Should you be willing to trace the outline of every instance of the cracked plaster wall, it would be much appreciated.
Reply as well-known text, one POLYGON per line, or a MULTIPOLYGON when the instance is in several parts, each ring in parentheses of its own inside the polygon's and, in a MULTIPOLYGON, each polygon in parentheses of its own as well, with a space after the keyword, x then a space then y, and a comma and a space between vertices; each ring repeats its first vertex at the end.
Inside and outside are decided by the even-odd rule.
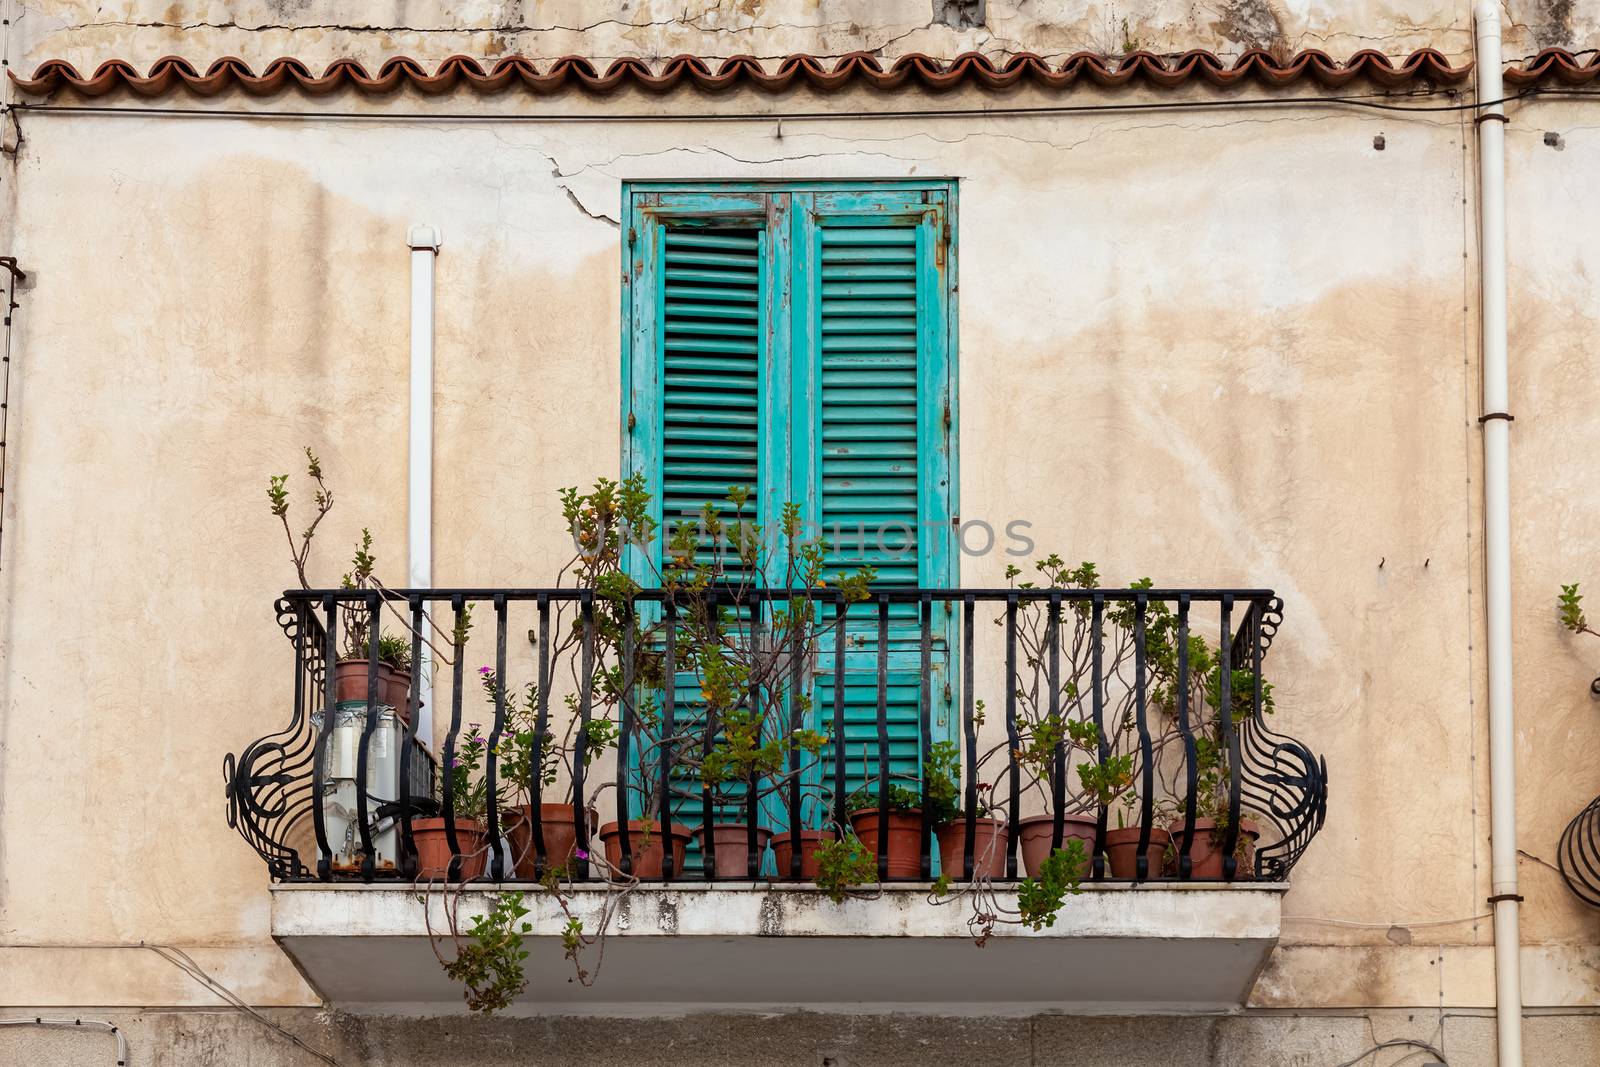
MULTIPOLYGON (((17 253, 33 275, 18 329, 5 535, 5 795, 0 840, 0 1002, 182 1005, 204 995, 149 953, 105 947, 152 939, 192 946, 224 981, 260 1004, 305 1004, 310 994, 268 940, 265 872, 221 820, 220 755, 278 725, 286 652, 267 606, 291 575, 260 495, 266 473, 289 469, 301 443, 318 445, 342 500, 313 568, 334 575, 358 526, 369 525, 389 566, 403 554, 408 223, 429 220, 446 234, 439 262, 436 579, 443 584, 524 584, 561 562, 555 489, 615 470, 618 448, 618 205, 622 178, 955 176, 960 183, 962 516, 1031 520, 1041 550, 1100 560, 1108 580, 1273 586, 1289 603, 1273 659, 1283 728, 1326 756, 1335 779, 1328 825, 1294 875, 1284 937, 1254 1001, 1278 1009, 1491 1003, 1483 762, 1471 157, 1461 117, 1348 115, 1308 109, 1260 114, 785 122, 722 123, 257 122, 34 116, 17 167, 17 253)), ((1530 1003, 1568 1007, 1595 1003, 1595 925, 1548 868, 1559 827, 1598 789, 1587 758, 1600 736, 1586 684, 1594 669, 1553 623, 1554 582, 1587 576, 1600 482, 1572 456, 1600 427, 1589 403, 1597 214, 1584 192, 1600 143, 1568 105, 1525 110, 1511 131, 1522 842, 1530 1003), (1563 130, 1562 151, 1543 145, 1540 128, 1563 130)), ((964 583, 998 585, 1005 558, 966 559, 964 583)))
MULTIPOLYGON (((391 564, 403 553, 407 224, 430 220, 446 233, 440 261, 437 580, 519 584, 559 563, 554 490, 615 469, 618 445, 618 201, 622 178, 955 176, 960 182, 963 515, 1029 518, 1043 549, 1100 561, 1118 582, 1151 571, 1191 584, 1273 585, 1290 603, 1273 658, 1284 728, 1329 758, 1334 806, 1287 899, 1285 941, 1256 991, 1270 1009, 1335 1009, 1490 1002, 1484 751, 1477 497, 1476 368, 1470 128, 1456 117, 1343 115, 1310 110, 1244 115, 785 122, 733 123, 218 122, 35 116, 6 183, 14 250, 33 275, 19 319, 5 518, 4 804, 0 817, 0 1004, 204 1004, 201 992, 134 942, 178 942, 253 1003, 294 1006, 314 999, 268 938, 264 871, 222 821, 218 760, 279 722, 284 647, 267 605, 290 577, 261 500, 262 479, 317 443, 342 499, 315 566, 333 575, 361 523, 391 564)), ((1561 825, 1599 789, 1589 758, 1600 732, 1585 686, 1594 669, 1552 621, 1554 583, 1590 576, 1600 477, 1575 459, 1600 430, 1591 402, 1599 214, 1587 193, 1600 145, 1578 104, 1525 106, 1510 130, 1521 823, 1530 1003, 1560 1008, 1595 1004, 1596 918, 1576 906, 1548 866, 1561 825)), ((667 5, 634 5, 607 22, 589 5, 453 8, 455 22, 403 5, 377 30, 329 28, 331 9, 307 5, 26 7, 11 56, 150 60, 162 54, 308 57, 582 52, 588 55, 818 51, 1121 50, 1109 7, 990 4, 986 31, 929 29, 927 4, 725 5, 684 24, 667 5)), ((1275 24, 1289 46, 1468 49, 1468 5, 1383 5, 1358 20, 1309 4, 1227 24, 1193 4, 1140 8, 1141 44, 1234 51, 1275 24)), ((1517 4, 1513 51, 1594 40, 1591 14, 1517 4)), ((522 111, 525 98, 426 100, 399 95, 383 102, 336 99, 308 107, 522 111)), ((563 111, 693 110, 696 100, 560 98, 563 111)), ((874 110, 884 98, 860 91, 833 99, 794 97, 796 109, 874 110)), ((997 584, 1000 561, 967 561, 968 584, 997 584)), ((939 97, 930 106, 977 106, 974 93, 939 97)))
MULTIPOLYGON (((354 57, 373 66, 398 53, 434 62, 456 52, 489 59, 518 52, 542 58, 575 53, 602 62, 621 56, 660 58, 683 53, 712 57, 747 54, 768 59, 802 51, 831 57, 862 49, 889 58, 916 51, 947 58, 971 49, 998 58, 1027 50, 1054 58, 1081 51, 1117 54, 1140 48, 1163 53, 1202 47, 1230 57, 1254 46, 1282 53, 1317 47, 1340 57, 1370 47, 1398 57, 1421 47, 1436 47, 1455 59, 1471 58, 1471 0, 1364 0, 1331 4, 1325 0, 1166 0, 1098 3, 1087 0, 990 0, 985 25, 955 31, 934 15, 935 0, 610 0, 474 0, 452 5, 395 0, 352 7, 332 0, 241 0, 234 2, 15 0, 19 46, 11 55, 22 71, 47 58, 65 58, 86 69, 115 56, 143 66, 164 55, 179 54, 204 63, 223 55, 237 55, 258 66, 280 55, 299 56, 318 68, 335 58, 354 57)), ((1507 54, 1512 57, 1552 45, 1583 50, 1596 44, 1600 12, 1563 0, 1516 0, 1507 8, 1507 54)))

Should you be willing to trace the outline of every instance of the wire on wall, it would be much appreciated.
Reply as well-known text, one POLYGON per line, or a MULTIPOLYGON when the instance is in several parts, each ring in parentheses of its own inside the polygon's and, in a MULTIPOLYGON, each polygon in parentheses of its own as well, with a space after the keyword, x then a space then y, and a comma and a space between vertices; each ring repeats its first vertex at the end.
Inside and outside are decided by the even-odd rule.
POLYGON ((140 947, 146 948, 182 971, 197 983, 230 1006, 278 1034, 310 1055, 333 1067, 340 1067, 337 1060, 313 1047, 297 1035, 269 1018, 210 975, 184 951, 169 945, 141 942, 140 947))
POLYGON ((117 1044, 117 1067, 124 1067, 128 1064, 129 1052, 127 1041, 121 1030, 112 1022, 96 1019, 34 1016, 26 1018, 0 1018, 0 1027, 79 1028, 103 1028, 112 1034, 117 1044))
MULTIPOLYGON (((19 281, 26 281, 26 273, 20 270, 14 257, 0 256, 0 268, 5 269, 4 312, 3 323, 4 337, 0 344, 0 548, 3 548, 4 512, 7 462, 6 447, 9 425, 9 384, 11 365, 11 342, 14 314, 20 306, 16 300, 16 287, 19 281)), ((0 565, 3 565, 3 554, 0 554, 0 565)))

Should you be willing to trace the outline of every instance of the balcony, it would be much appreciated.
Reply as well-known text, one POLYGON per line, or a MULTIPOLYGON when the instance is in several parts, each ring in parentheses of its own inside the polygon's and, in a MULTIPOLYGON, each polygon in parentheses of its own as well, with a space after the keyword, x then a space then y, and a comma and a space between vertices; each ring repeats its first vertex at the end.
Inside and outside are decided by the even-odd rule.
POLYGON ((1104 589, 1066 580, 1041 589, 824 588, 321 590, 288 592, 277 607, 293 658, 289 724, 225 760, 229 821, 269 866, 275 936, 325 998, 345 1007, 460 1006, 462 989, 440 968, 505 898, 529 909, 511 925, 528 951, 519 987, 499 1006, 514 1011, 677 1010, 692 1003, 759 1006, 877 1003, 917 1008, 976 997, 1002 1009, 1217 1011, 1241 1006, 1278 936, 1280 892, 1326 812, 1326 767, 1304 745, 1282 735, 1264 661, 1282 617, 1270 590, 1104 589), (420 730, 435 699, 445 712, 420 730))

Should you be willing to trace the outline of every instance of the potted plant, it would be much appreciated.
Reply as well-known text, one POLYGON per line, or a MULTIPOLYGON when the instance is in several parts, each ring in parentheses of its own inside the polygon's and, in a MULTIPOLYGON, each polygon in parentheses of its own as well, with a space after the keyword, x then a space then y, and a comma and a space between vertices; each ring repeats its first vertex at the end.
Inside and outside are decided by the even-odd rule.
MULTIPOLYGON (((679 800, 688 811, 701 810, 708 795, 716 812, 738 811, 745 816, 695 827, 718 878, 747 879, 760 872, 772 829, 747 822, 751 810, 773 817, 818 760, 828 736, 806 725, 811 702, 795 678, 810 680, 809 664, 822 638, 835 625, 823 619, 808 591, 823 583, 826 543, 805 539, 798 506, 785 504, 778 529, 780 549, 768 543, 760 526, 746 517, 748 494, 735 486, 726 498, 731 510, 707 503, 695 521, 679 523, 666 547, 661 578, 672 616, 673 678, 664 678, 665 664, 657 660, 652 667, 664 674, 659 684, 638 694, 634 722, 641 809, 659 808, 664 795, 679 800), (678 684, 688 674, 698 692, 692 707, 680 707, 668 731, 658 694, 660 684, 678 684), (756 584, 801 592, 783 598, 758 594, 756 584)), ((802 865, 816 846, 801 825, 785 833, 786 861, 792 862, 793 833, 800 835, 802 865)), ((871 569, 838 580, 848 598, 862 598, 871 569)), ((665 646, 664 635, 635 647, 665 646)), ((786 865, 778 873, 787 878, 793 868, 786 865)))
MULTIPOLYGON (((539 725, 540 692, 536 683, 528 682, 518 696, 505 695, 507 725, 499 745, 500 771, 506 790, 502 816, 515 873, 518 879, 539 880, 549 873, 569 873, 577 849, 578 821, 570 764, 575 755, 570 738, 577 716, 568 714, 565 739, 547 721, 541 733, 539 725)), ((586 734, 585 765, 591 764, 614 742, 615 724, 607 717, 592 719, 586 734)), ((479 669, 480 683, 490 704, 497 700, 500 683, 493 667, 484 666, 479 669)), ((594 807, 587 806, 585 841, 595 834, 598 820, 594 807)))
MULTIPOLYGON (((1225 847, 1229 822, 1229 770, 1226 753, 1213 737, 1201 736, 1194 739, 1198 771, 1195 801, 1196 809, 1192 838, 1186 833, 1186 817, 1181 807, 1176 808, 1168 825, 1169 837, 1167 868, 1175 875, 1180 871, 1179 858, 1187 852, 1190 863, 1190 878, 1197 880, 1222 880, 1225 875, 1224 867, 1225 847)), ((1247 880, 1253 877, 1254 846, 1260 835, 1259 824, 1242 808, 1234 852, 1236 878, 1247 880)))
MULTIPOLYGON (((1148 724, 1152 702, 1159 707, 1160 665, 1177 623, 1163 601, 1146 601, 1142 615, 1137 601, 1125 598, 1106 603, 1097 630, 1092 600, 1066 600, 1052 620, 1047 601, 1029 601, 1019 611, 1017 700, 1019 744, 1015 756, 1027 776, 1025 790, 1036 793, 1047 812, 1020 820, 1019 843, 1026 869, 1035 876, 1050 853, 1057 814, 1049 810, 1061 799, 1062 845, 1079 840, 1093 868, 1098 831, 1120 800, 1124 802, 1117 830, 1106 830, 1107 845, 1115 841, 1124 871, 1130 854, 1137 872, 1138 840, 1146 823, 1155 831, 1154 783, 1162 752, 1176 738, 1155 731, 1149 767, 1140 762, 1141 736, 1141 692, 1131 676, 1141 652, 1141 629, 1147 681, 1156 697, 1142 708, 1148 724), (1137 804, 1134 792, 1148 773, 1152 796, 1132 826, 1120 825, 1137 804)), ((1070 568, 1054 553, 1034 564, 1044 581, 1020 584, 1020 588, 1098 589, 1099 571, 1091 561, 1070 568)), ((1131 589, 1153 588, 1150 578, 1130 582, 1131 589)), ((1010 566, 1006 574, 1014 580, 1021 570, 1010 566)), ((1147 864, 1147 875, 1160 867, 1147 864)))
POLYGON ((411 821, 414 845, 417 851, 419 880, 448 879, 450 862, 456 854, 460 856, 459 881, 471 881, 483 875, 487 857, 483 820, 487 816, 489 800, 486 778, 481 774, 488 747, 478 723, 472 723, 440 777, 440 811, 450 811, 452 817, 414 817, 411 821), (452 822, 459 853, 453 852, 450 843, 450 831, 452 822), (449 806, 445 804, 444 791, 448 791, 449 806))
MULTIPOLYGON (((960 749, 953 740, 933 743, 925 768, 936 836, 939 844, 941 876, 953 879, 964 876, 968 827, 966 813, 961 806, 960 749)), ((972 830, 973 878, 1004 878, 1010 847, 1009 827, 992 813, 992 786, 980 780, 974 787, 976 802, 972 830)), ((975 706, 975 726, 981 729, 984 719, 984 701, 978 700, 975 706)), ((980 773, 976 766, 971 773, 980 773)), ((991 749, 985 757, 998 750, 991 749)))
MULTIPOLYGON (((381 634, 378 641, 378 693, 380 703, 395 709, 405 723, 410 723, 409 697, 412 679, 412 651, 409 636, 394 634, 381 634)), ((344 627, 348 653, 337 660, 334 668, 336 697, 339 702, 368 700, 370 667, 369 646, 364 637, 354 641, 351 635, 361 624, 350 622, 344 627)))
MULTIPOLYGON (((1188 702, 1195 767, 1193 833, 1188 831, 1187 771, 1183 760, 1169 761, 1168 799, 1160 806, 1168 815, 1167 871, 1176 876, 1181 872, 1181 856, 1188 855, 1190 879, 1219 881, 1225 877, 1224 862, 1230 816, 1232 779, 1235 772, 1229 762, 1223 715, 1229 715, 1228 727, 1237 731, 1255 712, 1256 675, 1250 669, 1236 668, 1228 672, 1229 688, 1228 709, 1222 708, 1223 657, 1202 637, 1191 635, 1188 658, 1190 683, 1188 702)), ((1234 851, 1236 879, 1253 878, 1254 845, 1260 836, 1260 826, 1247 809, 1241 809, 1234 851)), ((1159 678, 1158 699, 1167 708, 1176 708, 1176 663, 1164 646, 1157 672, 1159 678)), ((1261 679, 1261 713, 1270 715, 1275 708, 1272 682, 1261 679)), ((1178 740, 1176 727, 1169 731, 1169 740, 1178 740)))
MULTIPOLYGON (((794 868, 793 861, 797 841, 800 860, 799 878, 804 881, 816 882, 821 872, 819 853, 830 843, 838 840, 840 834, 836 828, 822 829, 802 827, 775 832, 770 840, 776 879, 780 881, 792 880, 794 868)), ((806 810, 806 804, 819 799, 816 795, 808 794, 802 798, 802 811, 806 810)), ((824 813, 811 820, 819 824, 827 820, 824 813)))
MULTIPOLYGON (((1117 806, 1117 827, 1107 829, 1105 837, 1107 864, 1113 878, 1134 880, 1140 878, 1138 859, 1140 854, 1139 842, 1143 836, 1147 843, 1144 850, 1146 862, 1143 877, 1147 881, 1161 878, 1165 870, 1171 835, 1164 825, 1127 824, 1128 815, 1138 803, 1138 797, 1131 792, 1124 795, 1123 802, 1117 806)), ((1167 806, 1156 807, 1155 822, 1165 823, 1169 821, 1167 806)))
MULTIPOLYGON (((367 701, 370 692, 371 648, 368 636, 374 628, 373 611, 365 604, 347 603, 341 608, 340 650, 333 668, 335 702, 367 701)), ((270 475, 268 493, 271 513, 279 519, 291 552, 291 560, 302 590, 311 588, 306 566, 315 534, 334 505, 334 492, 328 487, 318 456, 308 447, 304 449, 308 474, 315 487, 313 497, 315 513, 297 539, 289 524, 288 475, 270 475)), ((393 709, 404 723, 410 724, 410 694, 412 682, 412 629, 408 619, 390 607, 401 633, 380 634, 377 644, 378 675, 376 689, 379 702, 393 709)), ((386 595, 387 590, 377 577, 370 530, 363 528, 349 570, 341 578, 340 587, 352 590, 374 590, 386 595)), ((425 633, 422 638, 439 660, 448 661, 425 633)))
POLYGON ((882 798, 878 787, 869 783, 855 790, 847 800, 848 817, 853 831, 870 856, 877 857, 880 852, 880 825, 886 828, 882 848, 887 860, 886 876, 890 878, 915 879, 921 875, 921 856, 924 838, 920 795, 911 788, 897 784, 889 784, 887 808, 881 808, 882 798))

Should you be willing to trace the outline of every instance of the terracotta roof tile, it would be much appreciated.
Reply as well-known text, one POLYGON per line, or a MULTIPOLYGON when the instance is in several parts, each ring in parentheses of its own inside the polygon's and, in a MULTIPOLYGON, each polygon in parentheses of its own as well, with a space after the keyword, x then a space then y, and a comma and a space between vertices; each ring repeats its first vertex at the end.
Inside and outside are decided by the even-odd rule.
MULTIPOLYGON (((1360 50, 1342 62, 1319 50, 1304 50, 1281 62, 1262 50, 1249 50, 1231 62, 1203 49, 1165 57, 1141 51, 1116 60, 1083 51, 1055 65, 1036 55, 1023 53, 998 62, 973 51, 946 61, 915 52, 887 62, 867 52, 850 53, 830 62, 808 53, 791 55, 771 67, 747 55, 712 61, 684 54, 654 66, 634 57, 615 60, 602 71, 586 58, 567 56, 544 62, 517 55, 484 64, 460 54, 442 60, 431 74, 418 61, 402 56, 386 60, 374 75, 352 58, 333 61, 318 75, 303 61, 289 57, 272 60, 257 74, 239 57, 223 57, 202 71, 181 56, 158 59, 143 75, 127 60, 106 60, 87 78, 64 60, 45 60, 28 79, 11 75, 21 92, 44 96, 67 89, 92 98, 124 87, 138 96, 154 97, 181 89, 207 96, 233 88, 261 97, 292 89, 319 95, 348 87, 378 95, 406 86, 431 94, 464 86, 490 94, 518 87, 541 94, 572 89, 602 94, 627 85, 658 94, 687 86, 713 92, 745 87, 774 93, 801 85, 831 91, 857 84, 885 90, 908 87, 942 91, 969 83, 997 90, 1028 84, 1063 90, 1082 82, 1103 87, 1138 85, 1172 88, 1187 84, 1284 86, 1306 81, 1333 89, 1363 78, 1384 87, 1399 88, 1421 81, 1454 86, 1470 76, 1471 63, 1456 67, 1436 49, 1420 49, 1398 63, 1376 50, 1360 50)), ((1600 59, 1581 64, 1571 53, 1551 48, 1524 67, 1507 70, 1507 82, 1523 86, 1551 74, 1572 85, 1593 80, 1600 71, 1600 59)))
POLYGON ((1539 52, 1533 59, 1508 67, 1504 73, 1504 81, 1509 87, 1528 87, 1548 77, 1568 85, 1583 85, 1595 81, 1600 75, 1600 51, 1590 50, 1577 54, 1561 48, 1548 48, 1539 52), (1588 60, 1580 60, 1579 55, 1588 55, 1588 60))

